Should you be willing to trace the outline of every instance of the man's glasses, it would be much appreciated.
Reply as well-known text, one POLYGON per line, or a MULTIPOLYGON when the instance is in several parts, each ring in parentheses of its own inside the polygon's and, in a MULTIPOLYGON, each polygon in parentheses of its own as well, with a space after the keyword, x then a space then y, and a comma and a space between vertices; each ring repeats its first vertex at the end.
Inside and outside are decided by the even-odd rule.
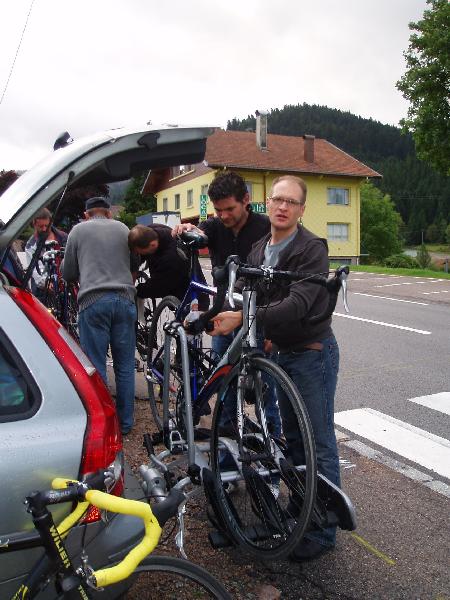
POLYGON ((299 206, 303 204, 301 201, 293 199, 280 196, 276 196, 274 197, 270 197, 267 199, 274 203, 274 205, 279 206, 280 206, 284 203, 286 203, 286 205, 290 207, 299 206))

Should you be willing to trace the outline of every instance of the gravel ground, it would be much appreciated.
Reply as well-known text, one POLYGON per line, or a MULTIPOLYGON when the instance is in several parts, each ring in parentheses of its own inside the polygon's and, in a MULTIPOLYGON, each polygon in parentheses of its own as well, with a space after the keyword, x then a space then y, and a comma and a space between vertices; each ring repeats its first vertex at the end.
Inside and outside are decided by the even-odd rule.
MULTIPOLYGON (((235 549, 225 550, 214 550, 208 541, 209 523, 206 513, 206 503, 202 492, 187 504, 185 550, 189 559, 205 568, 223 583, 233 598, 250 600, 264 597, 268 600, 279 598, 278 594, 261 596, 262 573, 255 571, 255 565, 251 563, 244 563, 242 558, 235 549)), ((132 432, 124 438, 124 447, 126 459, 136 474, 140 465, 148 463, 147 453, 143 446, 143 434, 154 430, 148 401, 137 399, 135 406, 135 426, 132 432)), ((133 587, 127 596, 127 600, 144 600, 157 597, 158 600, 189 599, 195 596, 189 595, 183 596, 183 592, 180 588, 181 583, 164 579, 159 590, 157 578, 152 576, 151 585, 144 575, 133 587)), ((176 556, 180 556, 175 544, 176 530, 173 530, 173 520, 166 525, 156 553, 176 556)))

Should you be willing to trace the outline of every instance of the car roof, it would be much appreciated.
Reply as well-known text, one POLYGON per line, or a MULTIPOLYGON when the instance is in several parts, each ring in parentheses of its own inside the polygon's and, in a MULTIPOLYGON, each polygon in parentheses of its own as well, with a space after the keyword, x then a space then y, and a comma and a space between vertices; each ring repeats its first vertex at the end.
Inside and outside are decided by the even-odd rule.
POLYGON ((67 186, 79 187, 84 185, 106 183, 125 180, 154 168, 162 168, 184 164, 194 164, 202 161, 205 153, 207 136, 214 131, 214 127, 165 125, 160 126, 145 125, 140 127, 120 128, 94 134, 73 142, 67 146, 56 150, 18 178, 16 182, 2 195, 0 206, 0 250, 5 248, 29 223, 37 212, 60 196, 67 186))

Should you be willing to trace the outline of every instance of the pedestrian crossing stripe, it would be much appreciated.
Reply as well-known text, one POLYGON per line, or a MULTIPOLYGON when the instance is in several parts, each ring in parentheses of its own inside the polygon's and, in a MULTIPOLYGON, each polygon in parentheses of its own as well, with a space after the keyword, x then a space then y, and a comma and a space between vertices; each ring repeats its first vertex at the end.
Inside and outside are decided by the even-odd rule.
POLYGON ((335 414, 335 423, 342 427, 419 465, 444 477, 450 479, 450 441, 380 412, 369 408, 364 408, 339 412, 335 414))
POLYGON ((444 414, 450 415, 450 392, 443 392, 435 394, 411 398, 410 401, 423 406, 440 412, 444 414))

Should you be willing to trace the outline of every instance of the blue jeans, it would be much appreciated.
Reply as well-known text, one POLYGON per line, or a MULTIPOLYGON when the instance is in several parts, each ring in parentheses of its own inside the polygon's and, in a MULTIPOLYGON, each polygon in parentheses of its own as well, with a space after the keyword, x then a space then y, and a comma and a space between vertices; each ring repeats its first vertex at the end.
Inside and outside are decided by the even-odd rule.
MULTIPOLYGON (((277 362, 289 375, 297 387, 305 403, 312 425, 315 440, 318 471, 339 487, 340 485, 339 458, 334 428, 334 401, 339 365, 339 350, 336 339, 332 336, 322 341, 323 350, 310 350, 277 354, 277 362)), ((278 401, 283 419, 283 427, 294 464, 304 464, 304 455, 301 440, 297 439, 289 439, 289 415, 283 414, 283 394, 282 390, 277 390, 278 401)), ((330 527, 320 531, 307 533, 308 537, 326 546, 333 546, 335 543, 336 527, 330 527)))
MULTIPOLYGON (((264 377, 265 382, 269 388, 266 393, 265 404, 265 414, 268 421, 271 426, 271 430, 274 436, 279 437, 281 433, 281 425, 278 407, 273 383, 270 377, 264 377)), ((234 339, 240 328, 238 328, 226 335, 213 336, 212 341, 212 349, 222 358, 234 339)), ((236 408, 236 395, 233 393, 224 397, 224 408, 221 419, 222 426, 235 420, 236 408)), ((261 351, 264 347, 264 337, 261 330, 257 330, 257 346, 261 351)), ((266 355, 267 358, 271 358, 272 355, 266 355)))
POLYGON ((103 379, 107 384, 106 365, 106 358, 109 345, 111 349, 116 387, 116 407, 123 434, 127 432, 133 427, 134 411, 135 383, 134 373, 135 365, 135 323, 137 316, 135 303, 123 297, 116 292, 107 292, 98 300, 79 313, 79 320, 80 342, 83 349, 103 379))

